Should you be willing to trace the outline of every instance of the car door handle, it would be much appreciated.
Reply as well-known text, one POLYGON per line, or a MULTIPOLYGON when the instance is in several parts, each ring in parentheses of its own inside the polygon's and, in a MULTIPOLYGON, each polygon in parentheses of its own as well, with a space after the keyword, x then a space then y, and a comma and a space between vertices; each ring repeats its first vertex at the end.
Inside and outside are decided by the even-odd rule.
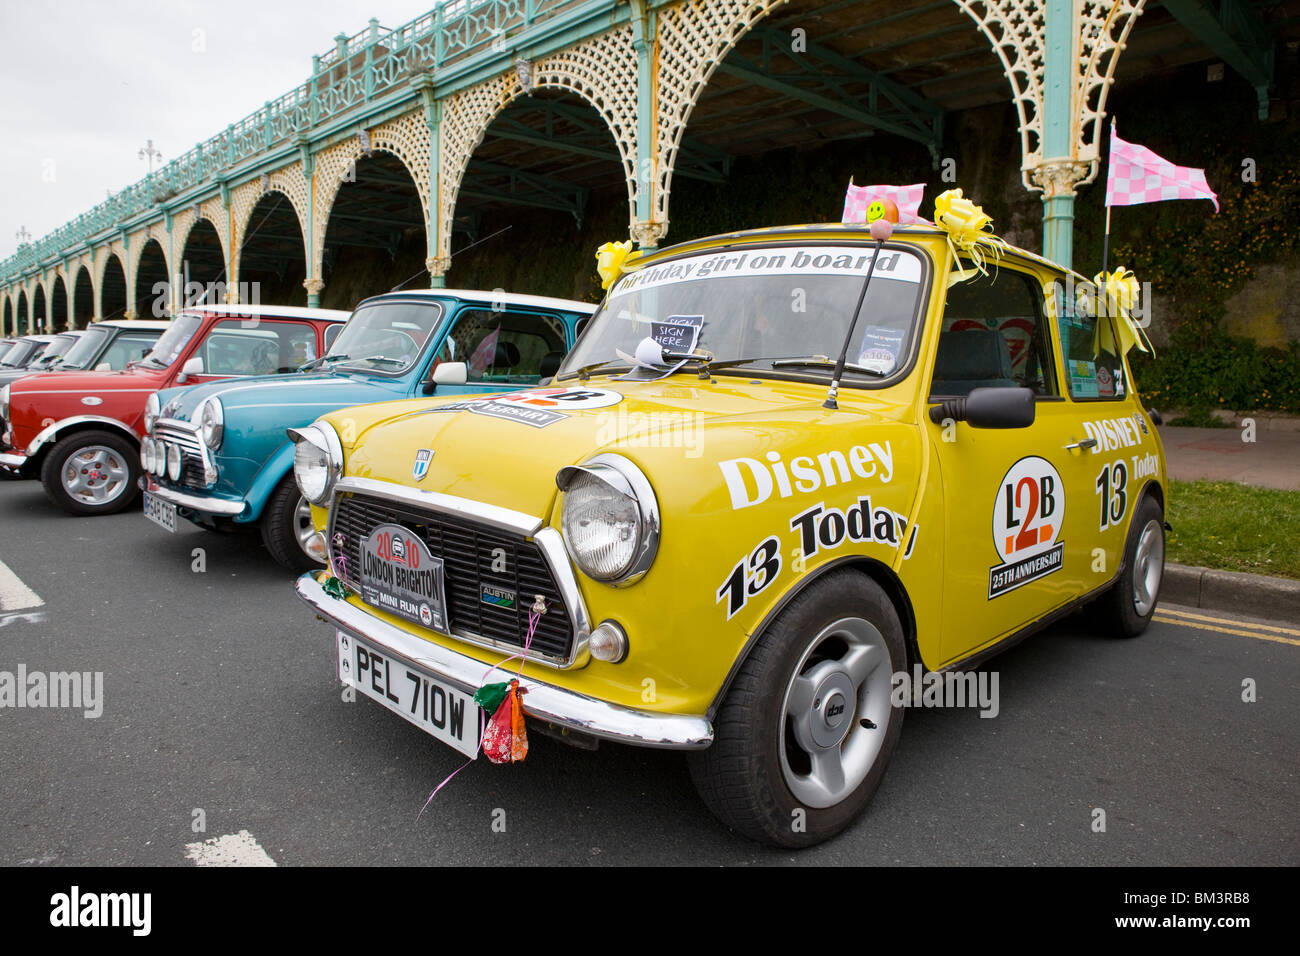
POLYGON ((1094 438, 1089 438, 1065 445, 1064 447, 1066 450, 1079 449, 1095 448, 1099 442, 1094 438))

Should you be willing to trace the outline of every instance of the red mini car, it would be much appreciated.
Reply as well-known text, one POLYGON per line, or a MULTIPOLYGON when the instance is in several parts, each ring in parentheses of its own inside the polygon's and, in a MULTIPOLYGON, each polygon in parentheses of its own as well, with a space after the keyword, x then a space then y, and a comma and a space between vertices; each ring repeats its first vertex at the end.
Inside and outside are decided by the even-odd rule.
POLYGON ((149 352, 123 371, 62 373, 50 376, 28 376, 0 389, 0 468, 22 477, 40 477, 52 502, 73 515, 109 514, 123 510, 136 499, 140 472, 139 447, 146 428, 142 418, 148 396, 159 389, 226 378, 290 372, 325 353, 350 313, 293 307, 224 305, 188 307, 177 316, 149 352))

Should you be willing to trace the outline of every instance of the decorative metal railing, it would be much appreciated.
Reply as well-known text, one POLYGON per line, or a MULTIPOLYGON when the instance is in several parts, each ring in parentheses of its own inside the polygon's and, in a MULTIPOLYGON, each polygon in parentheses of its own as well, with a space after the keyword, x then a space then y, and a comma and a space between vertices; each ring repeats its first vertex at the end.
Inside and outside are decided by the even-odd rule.
POLYGON ((411 77, 444 69, 457 62, 492 49, 494 42, 591 0, 447 0, 429 12, 395 29, 385 29, 372 19, 367 29, 351 36, 339 35, 332 50, 313 58, 313 73, 305 82, 145 177, 35 242, 25 244, 0 264, 0 281, 8 279, 178 195, 255 156, 388 93, 404 88, 411 77))

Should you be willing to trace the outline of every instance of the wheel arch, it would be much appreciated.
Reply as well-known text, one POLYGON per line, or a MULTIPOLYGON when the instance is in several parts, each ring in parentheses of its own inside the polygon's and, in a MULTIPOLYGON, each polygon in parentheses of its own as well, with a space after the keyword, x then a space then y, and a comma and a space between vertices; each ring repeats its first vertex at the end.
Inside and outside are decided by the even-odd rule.
POLYGON ((914 663, 925 664, 919 652, 915 614, 907 590, 892 568, 880 561, 861 555, 848 555, 825 563, 804 575, 798 585, 789 589, 756 627, 732 665, 724 682, 708 708, 707 715, 710 720, 714 719, 738 672, 765 631, 787 605, 813 583, 830 572, 844 569, 853 570, 872 580, 882 588, 893 606, 903 629, 907 658, 906 666, 909 671, 914 663))
POLYGON ((1160 480, 1155 478, 1149 478, 1142 487, 1139 493, 1138 504, 1140 506, 1142 498, 1148 496, 1153 497, 1160 508, 1163 516, 1166 511, 1166 501, 1164 488, 1160 480))
POLYGON ((140 444, 140 438, 131 427, 116 419, 100 416, 76 416, 53 423, 43 429, 29 445, 29 456, 32 465, 39 468, 52 447, 64 439, 76 433, 90 431, 108 431, 124 438, 138 449, 140 444))

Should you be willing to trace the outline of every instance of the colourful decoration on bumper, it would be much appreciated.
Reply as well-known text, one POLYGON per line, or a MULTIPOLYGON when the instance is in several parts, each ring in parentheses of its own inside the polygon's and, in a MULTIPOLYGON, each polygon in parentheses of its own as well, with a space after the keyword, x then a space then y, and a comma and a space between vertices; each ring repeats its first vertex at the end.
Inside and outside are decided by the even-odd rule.
POLYGON ((1155 354, 1146 335, 1133 319, 1133 311, 1140 301, 1141 287, 1132 271, 1121 266, 1111 272, 1098 274, 1092 279, 1098 290, 1101 308, 1097 309, 1099 316, 1112 315, 1116 319, 1114 336, 1109 324, 1098 320, 1094 340, 1094 353, 1098 354, 1104 350, 1117 355, 1124 354, 1136 345, 1142 351, 1155 354))
MULTIPOLYGON (((484 732, 481 743, 482 751, 490 761, 497 764, 521 762, 527 757, 528 745, 520 688, 518 680, 510 680, 484 732)), ((489 696, 495 698, 497 685, 488 685, 475 694, 475 700, 479 701, 481 693, 493 689, 489 696)))
MULTIPOLYGON (((474 699, 482 714, 491 713, 491 718, 480 724, 479 752, 484 753, 493 764, 521 762, 527 757, 528 746, 522 696, 526 691, 519 687, 519 680, 538 625, 548 609, 544 595, 535 595, 529 612, 528 627, 522 652, 502 660, 488 669, 483 679, 508 662, 519 659, 520 663, 515 678, 507 682, 483 684, 475 694, 474 699)), ((471 757, 436 786, 417 815, 417 822, 433 799, 461 770, 473 763, 475 758, 471 757)))
POLYGON ((622 274, 625 261, 633 251, 633 243, 629 240, 621 242, 608 242, 599 247, 596 252, 597 266, 597 271, 602 280, 602 289, 608 289, 622 274))
POLYGON ((346 599, 347 592, 345 587, 338 577, 331 575, 324 582, 322 586, 325 593, 331 597, 341 600, 346 599))
POLYGON ((991 260, 997 261, 1008 247, 1006 242, 992 234, 992 219, 976 204, 964 196, 961 189, 953 189, 940 194, 935 201, 935 224, 945 231, 955 261, 953 273, 949 276, 949 285, 972 278, 976 275, 987 275, 987 263, 991 260), (964 270, 957 263, 959 255, 971 260, 972 267, 964 270))

